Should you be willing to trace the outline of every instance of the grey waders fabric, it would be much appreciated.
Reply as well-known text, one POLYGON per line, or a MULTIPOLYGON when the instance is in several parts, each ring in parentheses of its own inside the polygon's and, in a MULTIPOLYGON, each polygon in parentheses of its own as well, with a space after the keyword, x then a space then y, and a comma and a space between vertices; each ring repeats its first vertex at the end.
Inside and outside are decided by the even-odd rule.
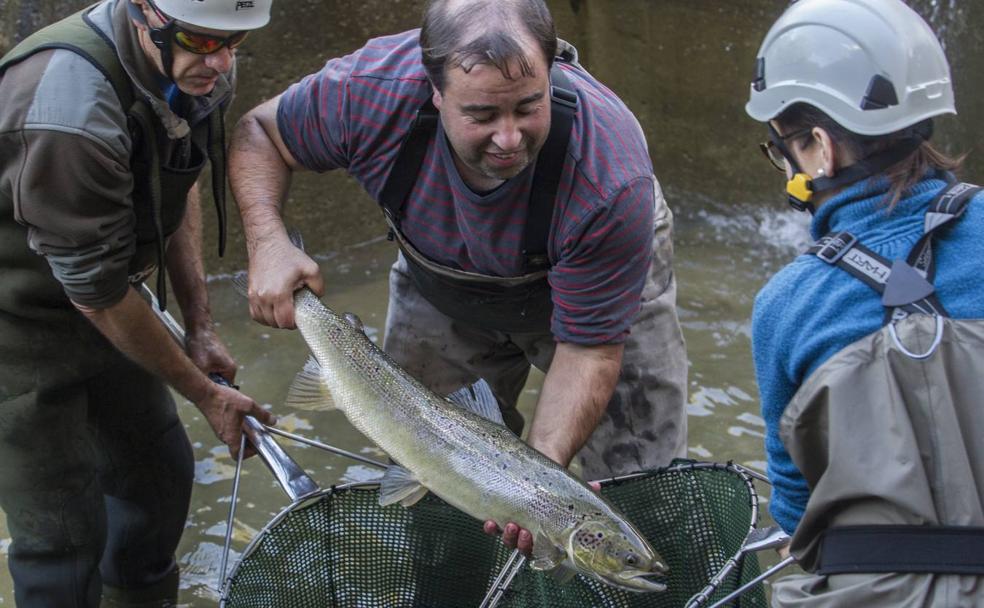
MULTIPOLYGON (((584 479, 598 479, 667 465, 673 458, 685 456, 687 431, 685 410, 687 366, 685 347, 675 308, 676 286, 672 270, 672 216, 664 202, 658 211, 652 268, 642 294, 642 305, 625 345, 621 375, 605 415, 579 456, 584 479)), ((516 403, 533 365, 547 372, 556 346, 548 327, 541 333, 508 334, 461 323, 441 313, 420 294, 407 275, 406 262, 401 253, 390 274, 390 296, 383 349, 405 369, 438 394, 447 394, 482 377, 493 387, 508 426, 519 435, 525 422, 516 410, 516 403)))
MULTIPOLYGON (((781 438, 812 489, 809 501, 790 548, 808 572, 817 566, 822 532, 829 528, 855 525, 984 526, 984 362, 984 321, 943 319, 942 340, 931 356, 920 361, 904 354, 893 341, 888 326, 842 350, 814 372, 790 402, 781 421, 781 438)), ((791 576, 773 583, 774 606, 816 607, 851 606, 984 606, 984 576, 886 573, 791 576)), ((915 354, 929 351, 936 335, 936 317, 915 313, 894 325, 901 344, 915 354)))
POLYGON ((18 331, 5 316, 0 315, 0 331, 7 342, 0 355, 0 462, 4 462, 0 483, 0 500, 13 540, 9 553, 9 566, 16 585, 16 605, 23 608, 47 606, 97 608, 103 584, 140 592, 152 587, 161 591, 160 601, 176 601, 177 584, 160 585, 176 569, 174 555, 185 524, 194 473, 193 452, 168 389, 117 351, 91 328, 60 331, 18 331), (39 353, 51 352, 46 361, 39 353))

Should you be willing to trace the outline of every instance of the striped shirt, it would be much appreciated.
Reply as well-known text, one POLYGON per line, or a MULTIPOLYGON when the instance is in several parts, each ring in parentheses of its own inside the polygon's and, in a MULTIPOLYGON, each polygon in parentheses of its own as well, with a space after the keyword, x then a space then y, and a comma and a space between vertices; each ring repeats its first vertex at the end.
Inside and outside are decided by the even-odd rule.
MULTIPOLYGON (((551 330, 557 341, 588 345, 623 342, 640 306, 640 295, 649 270, 654 232, 654 179, 646 142, 638 122, 616 95, 581 69, 562 65, 580 100, 558 190, 548 248, 552 266, 548 275, 554 306, 551 330)), ((417 29, 369 41, 364 47, 345 57, 330 60, 320 71, 306 77, 285 91, 278 108, 278 129, 289 150, 302 166, 319 172, 343 167, 377 200, 394 164, 399 147, 419 108, 432 93, 422 64, 417 29)), ((439 125, 405 206, 400 229, 417 250, 441 265, 492 276, 517 276, 523 271, 522 247, 533 171, 532 165, 490 193, 473 193, 459 174, 444 132, 439 125)))

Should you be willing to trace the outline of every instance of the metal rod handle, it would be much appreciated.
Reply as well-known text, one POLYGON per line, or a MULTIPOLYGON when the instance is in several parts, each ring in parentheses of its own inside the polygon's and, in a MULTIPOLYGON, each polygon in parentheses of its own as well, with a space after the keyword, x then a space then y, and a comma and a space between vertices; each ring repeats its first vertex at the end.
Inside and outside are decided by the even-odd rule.
POLYGON ((230 550, 234 523, 234 519, 238 497, 239 485, 242 463, 244 455, 246 438, 245 434, 242 434, 240 442, 240 448, 238 453, 236 471, 231 499, 230 507, 225 536, 224 545, 216 589, 217 589, 221 595, 225 582, 225 575, 228 557, 230 550))
POLYGON ((768 569, 747 583, 738 588, 728 595, 708 608, 719 608, 734 599, 738 597, 753 587, 782 569, 796 561, 795 557, 790 555, 782 561, 768 569))
MULTIPOLYGON (((282 449, 270 436, 263 425, 251 416, 246 416, 244 432, 263 461, 273 474, 282 489, 293 502, 321 489, 282 449)), ((146 285, 142 285, 142 293, 156 315, 180 347, 185 348, 185 331, 169 312, 160 310, 156 297, 146 285)), ((228 385, 226 381, 215 378, 212 380, 228 385)))
POLYGON ((488 591, 479 608, 495 608, 499 603, 512 582, 526 562, 526 557, 516 548, 512 553, 488 591))
POLYGON ((385 463, 338 448, 295 434, 272 427, 264 425, 262 426, 268 433, 281 436, 303 444, 309 445, 339 455, 344 456, 380 469, 386 469, 390 466, 385 463))

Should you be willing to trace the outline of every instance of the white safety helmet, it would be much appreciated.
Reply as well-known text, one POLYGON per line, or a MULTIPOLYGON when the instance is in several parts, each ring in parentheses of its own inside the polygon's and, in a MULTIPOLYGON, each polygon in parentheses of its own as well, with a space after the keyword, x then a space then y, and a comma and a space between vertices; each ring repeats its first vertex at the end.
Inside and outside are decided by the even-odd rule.
POLYGON ((181 22, 200 27, 219 30, 236 31, 253 30, 264 26, 269 22, 272 0, 151 0, 158 9, 169 17, 181 22))
POLYGON ((758 53, 756 71, 745 112, 763 123, 775 118, 791 105, 802 102, 820 109, 849 131, 863 135, 883 135, 902 130, 934 116, 956 113, 949 67, 940 43, 926 22, 900 0, 798 0, 793 3, 770 29, 758 53))

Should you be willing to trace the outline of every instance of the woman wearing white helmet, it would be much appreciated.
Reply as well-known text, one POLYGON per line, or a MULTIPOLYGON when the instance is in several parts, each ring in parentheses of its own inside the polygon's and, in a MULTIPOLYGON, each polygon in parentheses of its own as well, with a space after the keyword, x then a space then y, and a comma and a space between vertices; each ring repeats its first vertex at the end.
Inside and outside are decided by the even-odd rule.
POLYGON ((792 4, 768 32, 760 50, 746 111, 767 126, 769 138, 761 147, 775 167, 786 174, 789 203, 813 214, 811 232, 817 243, 774 276, 756 298, 753 320, 753 352, 767 434, 768 471, 774 486, 769 510, 792 538, 791 551, 809 574, 780 580, 774 585, 773 604, 785 606, 961 606, 984 605, 984 438, 980 395, 984 393, 984 292, 978 279, 984 254, 984 196, 976 186, 957 183, 952 173, 960 163, 930 146, 933 118, 955 113, 949 68, 940 44, 926 23, 900 0, 800 0, 792 4))

